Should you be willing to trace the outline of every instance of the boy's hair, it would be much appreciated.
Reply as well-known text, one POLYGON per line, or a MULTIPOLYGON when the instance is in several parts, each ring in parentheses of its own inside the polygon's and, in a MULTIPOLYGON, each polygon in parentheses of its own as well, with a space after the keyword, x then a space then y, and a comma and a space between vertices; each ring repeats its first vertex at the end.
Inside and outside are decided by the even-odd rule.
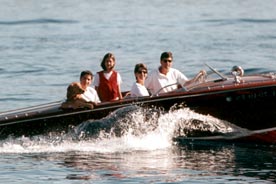
POLYGON ((91 71, 87 70, 83 71, 82 71, 80 75, 80 80, 83 76, 87 75, 91 75, 89 76, 93 77, 93 73, 91 71))

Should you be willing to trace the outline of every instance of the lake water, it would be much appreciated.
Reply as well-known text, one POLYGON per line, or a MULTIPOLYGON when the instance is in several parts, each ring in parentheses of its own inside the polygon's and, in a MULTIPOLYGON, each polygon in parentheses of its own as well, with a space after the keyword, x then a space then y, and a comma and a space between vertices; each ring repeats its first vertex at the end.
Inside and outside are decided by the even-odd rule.
MULTIPOLYGON (((64 99, 67 86, 71 81, 78 81, 80 72, 87 69, 94 73, 100 70, 100 62, 105 53, 112 52, 116 57, 116 70, 120 72, 123 80, 122 90, 129 90, 134 80, 133 70, 136 63, 145 62, 150 70, 158 66, 160 54, 164 51, 172 51, 174 55, 174 66, 190 77, 197 73, 207 63, 225 74, 235 65, 240 65, 248 72, 263 72, 276 71, 276 25, 275 0, 260 1, 256 0, 177 0, 169 1, 161 0, 141 1, 119 0, 104 0, 100 1, 88 0, 69 1, 53 0, 38 1, 34 0, 0 0, 0 81, 1 85, 0 100, 0 112, 64 99)), ((179 146, 172 142, 168 123, 177 120, 179 114, 183 117, 192 118, 199 115, 183 109, 180 113, 170 112, 157 120, 167 126, 160 127, 158 132, 148 132, 140 136, 126 135, 120 138, 100 137, 94 140, 84 141, 77 141, 68 135, 47 137, 46 136, 13 138, 0 141, 0 183, 197 183, 276 183, 276 147, 255 145, 188 144, 179 146)), ((139 122, 140 115, 134 120, 139 122)))

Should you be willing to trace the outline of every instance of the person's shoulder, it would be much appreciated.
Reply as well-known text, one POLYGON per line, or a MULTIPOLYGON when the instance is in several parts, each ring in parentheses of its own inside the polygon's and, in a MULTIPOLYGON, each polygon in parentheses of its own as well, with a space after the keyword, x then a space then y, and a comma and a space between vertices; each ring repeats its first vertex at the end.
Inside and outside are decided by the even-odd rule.
POLYGON ((188 80, 187 76, 179 70, 174 68, 170 68, 173 69, 171 71, 171 75, 176 77, 177 78, 182 78, 184 80, 188 80))
POLYGON ((141 89, 139 88, 143 87, 143 85, 139 83, 136 82, 135 84, 136 88, 141 89))
POLYGON ((145 80, 145 85, 149 85, 148 84, 153 82, 158 78, 159 74, 159 70, 158 69, 154 69, 152 70, 151 70, 145 80))
POLYGON ((174 68, 170 68, 170 71, 173 72, 180 72, 178 69, 174 68))
POLYGON ((175 68, 170 68, 170 72, 172 73, 179 74, 183 74, 181 71, 175 68))
POLYGON ((87 87, 87 89, 91 90, 89 89, 94 90, 95 90, 94 87, 90 86, 87 87))
POLYGON ((94 92, 96 92, 95 88, 90 86, 86 88, 89 89, 87 90, 94 92))
POLYGON ((139 87, 137 87, 137 82, 133 82, 132 87, 131 89, 135 89, 139 87))
POLYGON ((137 83, 135 81, 132 85, 130 92, 133 96, 134 92, 135 94, 138 89, 137 83))

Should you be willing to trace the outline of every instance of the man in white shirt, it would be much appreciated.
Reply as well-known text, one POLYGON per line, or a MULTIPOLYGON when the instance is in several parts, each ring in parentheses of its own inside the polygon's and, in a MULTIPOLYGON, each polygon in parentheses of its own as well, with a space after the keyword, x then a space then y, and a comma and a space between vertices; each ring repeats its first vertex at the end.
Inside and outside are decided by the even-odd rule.
POLYGON ((160 64, 161 64, 158 69, 156 69, 150 73, 150 75, 146 78, 145 83, 146 88, 154 95, 158 95, 160 93, 164 93, 173 91, 177 89, 179 85, 184 86, 182 85, 187 85, 195 81, 201 76, 206 74, 206 72, 202 70, 199 73, 196 77, 190 80, 182 73, 179 70, 172 68, 173 56, 171 52, 163 52, 161 55, 160 60, 160 64))

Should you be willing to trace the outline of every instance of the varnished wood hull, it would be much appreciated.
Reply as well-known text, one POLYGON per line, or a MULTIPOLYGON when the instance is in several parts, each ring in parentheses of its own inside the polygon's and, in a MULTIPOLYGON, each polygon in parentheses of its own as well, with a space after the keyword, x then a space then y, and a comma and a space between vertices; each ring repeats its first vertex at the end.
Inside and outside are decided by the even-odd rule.
POLYGON ((89 119, 99 119, 105 117, 111 112, 119 108, 130 106, 134 104, 151 107, 152 106, 161 107, 165 110, 169 110, 173 106, 181 104, 201 114, 208 114, 236 125, 251 130, 258 130, 276 127, 276 81, 273 77, 257 75, 253 76, 244 77, 243 82, 238 84, 231 78, 224 80, 210 81, 193 86, 187 91, 181 89, 175 92, 152 97, 136 98, 130 98, 119 101, 98 104, 93 110, 85 109, 81 109, 73 110, 60 108, 60 102, 51 103, 33 107, 0 113, 0 137, 4 138, 10 135, 17 136, 26 135, 26 136, 42 134, 49 132, 49 131, 66 132, 71 125, 77 125, 89 119))

